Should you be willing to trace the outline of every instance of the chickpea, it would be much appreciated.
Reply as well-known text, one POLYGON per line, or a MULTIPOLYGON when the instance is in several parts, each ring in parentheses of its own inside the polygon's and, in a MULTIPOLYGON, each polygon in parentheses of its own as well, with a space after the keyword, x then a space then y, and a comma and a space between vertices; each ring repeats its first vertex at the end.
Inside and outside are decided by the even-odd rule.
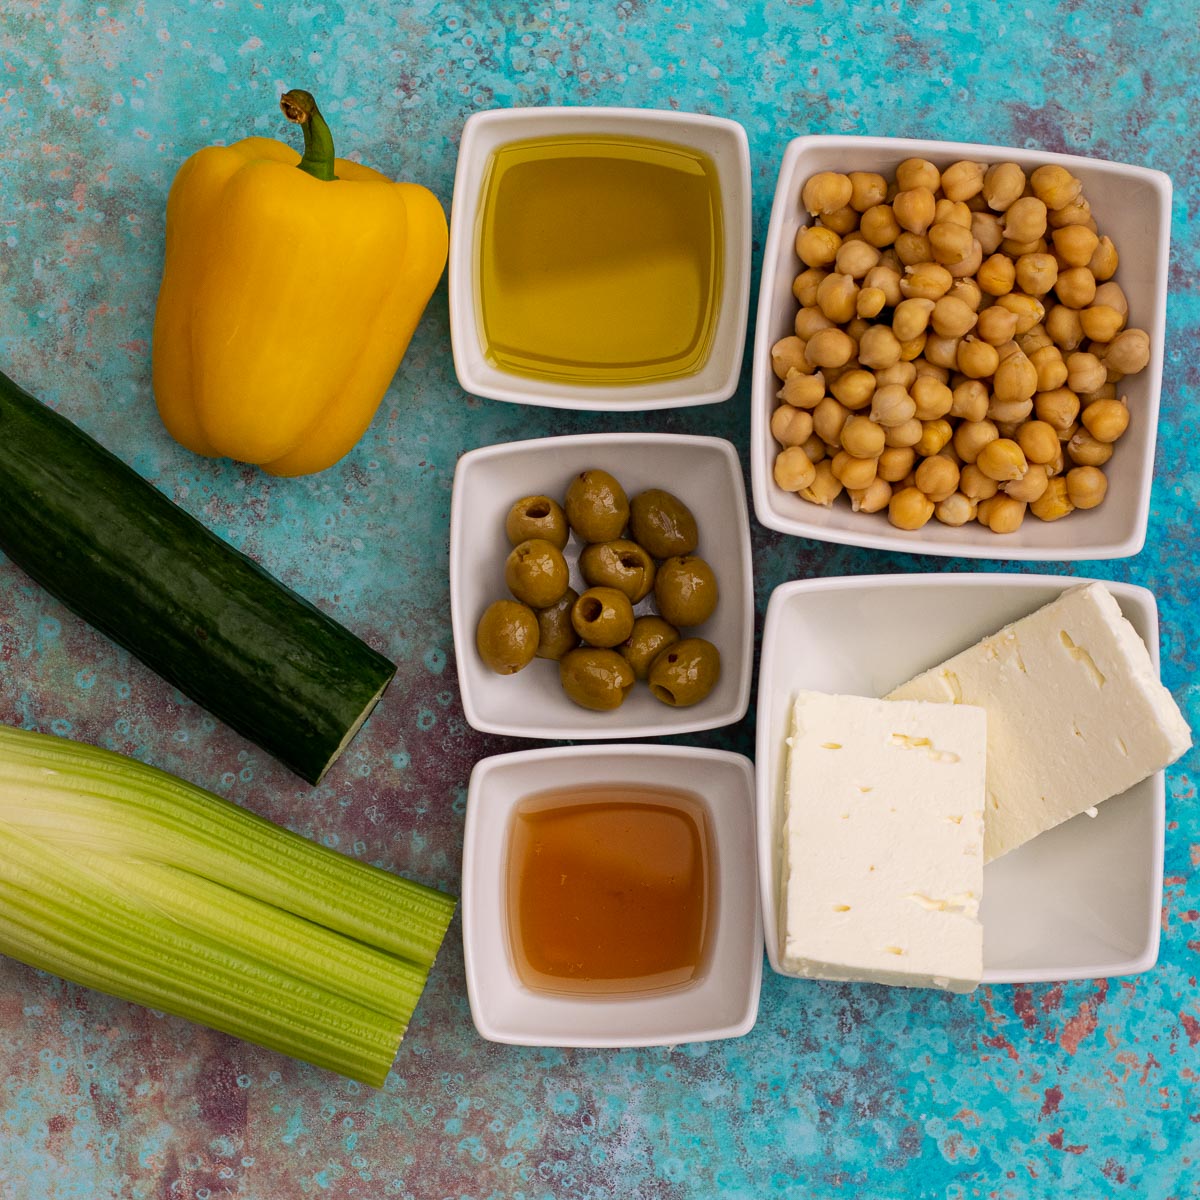
POLYGON ((1082 189, 1082 182, 1077 178, 1073 177, 1066 168, 1056 165, 1045 165, 1038 168, 1032 173, 1030 180, 1034 193, 1045 205, 1047 209, 1058 210, 1075 201, 1082 189))
POLYGON ((1046 309, 1039 299, 1021 292, 1010 292, 997 298, 996 304, 1015 313, 1018 319, 1017 328, 1018 334, 1026 333, 1044 319, 1046 309))
POLYGON ((1058 267, 1053 255, 1041 253, 1029 253, 1019 257, 1016 262, 1016 278, 1018 287, 1024 292, 1033 296, 1043 296, 1054 288, 1058 277, 1058 267))
POLYGON ((795 277, 792 287, 793 295, 802 307, 814 307, 817 302, 817 290, 821 282, 829 273, 821 268, 809 267, 795 277))
POLYGON ((959 490, 969 498, 976 501, 987 499, 996 494, 999 489, 999 483, 986 475, 974 464, 968 464, 961 467, 959 490))
POLYGON ((1005 255, 994 253, 981 266, 976 277, 980 287, 985 293, 994 296, 1003 296, 1012 291, 1015 281, 1015 263, 1005 255))
POLYGON ((1100 239, 1087 226, 1073 225, 1054 230, 1050 238, 1056 252, 1069 267, 1088 267, 1099 245, 1100 239))
POLYGON ((925 331, 934 308, 934 301, 923 297, 914 297, 900 302, 894 309, 891 329, 899 341, 908 341, 918 336, 925 331))
POLYGON ((1082 332, 1090 341, 1104 343, 1111 342, 1122 329, 1127 317, 1115 308, 1105 304, 1094 304, 1079 312, 1079 322, 1082 332))
POLYGON ((956 365, 959 346, 963 339, 950 337, 943 337, 935 333, 927 334, 923 350, 924 358, 930 363, 948 370, 954 369, 956 365))
POLYGON ((916 458, 915 450, 911 447, 887 446, 880 455, 878 461, 878 476, 891 484, 902 480, 913 471, 916 458))
POLYGON ((1023 170, 1015 163, 992 164, 985 173, 982 192, 990 208, 994 211, 1005 211, 1019 198, 1023 195, 1026 183, 1026 177, 1023 170))
POLYGON ((942 193, 951 201, 965 201, 981 192, 987 167, 984 163, 961 160, 951 165, 942 172, 940 180, 942 193))
POLYGON ((859 291, 856 303, 856 315, 861 318, 868 319, 876 317, 886 305, 886 295, 880 288, 862 287, 859 291))
POLYGON ((1045 324, 1047 332, 1062 351, 1069 352, 1076 350, 1084 338, 1080 311, 1062 304, 1056 304, 1047 314, 1045 324))
POLYGON ((858 358, 861 365, 875 369, 885 369, 899 362, 901 355, 901 344, 891 329, 883 325, 875 325, 866 331, 858 344, 858 358))
POLYGON ((1143 329, 1131 328, 1121 332, 1109 343, 1102 360, 1107 368, 1126 374, 1135 374, 1148 366, 1150 355, 1150 342, 1148 334, 1143 329))
POLYGON ((885 297, 885 306, 894 306, 900 303, 902 296, 900 289, 901 272, 882 264, 868 272, 863 282, 864 288, 882 291, 885 297))
POLYGON ((832 459, 832 470, 834 475, 845 487, 857 489, 866 488, 876 478, 877 463, 875 458, 859 458, 851 455, 843 449, 832 459))
POLYGON ((893 247, 900 262, 905 267, 932 260, 932 249, 928 239, 925 235, 904 231, 897 237, 893 247))
POLYGON ((847 241, 843 242, 835 259, 835 263, 837 271, 857 281, 863 279, 868 272, 879 264, 879 250, 866 241, 847 241))
POLYGON ((945 267, 933 262, 924 262, 908 266, 900 281, 900 291, 905 298, 922 298, 934 301, 939 299, 949 291, 953 283, 953 278, 945 267))
POLYGON ((970 422, 982 421, 986 417, 990 398, 987 386, 978 379, 965 379, 954 387, 952 394, 953 400, 949 415, 970 422))
POLYGON ((850 411, 831 397, 825 397, 813 411, 814 430, 821 438, 826 445, 840 448, 840 438, 841 432, 850 415, 850 411))
POLYGON ((898 384, 907 390, 914 383, 917 376, 916 368, 914 362, 900 361, 891 366, 874 372, 877 387, 893 384, 898 384))
POLYGON ((962 337, 974 328, 978 319, 974 311, 964 302, 946 294, 935 302, 930 320, 935 332, 942 337, 955 338, 962 337))
POLYGON ((977 380, 991 377, 999 368, 999 354, 995 347, 975 336, 967 336, 960 342, 956 356, 956 365, 958 370, 970 379, 977 380))
POLYGON ((1080 406, 1085 406, 1097 400, 1118 398, 1117 387, 1115 383, 1106 383, 1099 388, 1089 392, 1079 394, 1080 406))
POLYGON ((992 214, 983 212, 973 212, 972 217, 971 229, 973 237, 980 243, 982 252, 986 256, 994 255, 999 248, 1003 239, 1003 228, 1001 220, 992 214))
POLYGON ((959 467, 952 461, 940 455, 924 458, 916 470, 914 485, 936 504, 945 499, 957 490, 960 477, 959 467))
POLYGON ((1071 225, 1084 225, 1091 228, 1095 231, 1095 224, 1088 201, 1083 196, 1079 196, 1061 208, 1048 211, 1048 223, 1053 229, 1061 228, 1071 225))
POLYGON ((1044 465, 1053 461, 1059 451, 1060 445, 1056 429, 1045 421, 1033 420, 1023 424, 1017 434, 1018 444, 1030 463, 1044 465))
POLYGON ((922 424, 916 417, 897 425, 885 427, 885 443, 887 447, 915 447, 925 432, 922 424))
POLYGON ((860 223, 860 229, 866 242, 875 248, 882 249, 893 244, 901 234, 902 230, 891 205, 880 204, 870 208, 863 213, 860 223))
POLYGON ((876 388, 872 400, 870 419, 878 424, 890 427, 902 425, 914 417, 916 409, 915 401, 901 385, 893 384, 876 388))
POLYGON ((1097 280, 1102 281, 1110 280, 1116 272, 1118 265, 1118 255, 1114 245, 1108 236, 1099 237, 1098 245, 1091 259, 1087 265, 1097 280))
POLYGON ((852 510, 857 512, 876 513, 887 507, 892 495, 892 487, 889 483, 878 476, 865 489, 847 489, 850 497, 852 510))
POLYGON ((770 425, 772 435, 784 447, 801 446, 813 433, 813 419, 809 412, 785 404, 776 409, 772 415, 770 425))
POLYGON ((826 456, 825 444, 818 434, 814 433, 802 446, 802 448, 813 463, 816 464, 824 460, 826 456))
POLYGON ((833 264, 841 244, 841 238, 831 229, 820 226, 802 226, 796 236, 795 249, 798 256, 807 267, 825 267, 833 264))
POLYGON ((935 504, 934 516, 941 523, 954 527, 962 526, 975 519, 977 514, 977 502, 960 492, 955 492, 935 504))
POLYGON ((1073 468, 1065 476, 1068 498, 1075 508, 1084 509, 1094 508, 1103 501, 1107 488, 1107 477, 1097 467, 1084 465, 1073 468))
POLYGON ((1049 480, 1046 467, 1041 464, 1030 464, 1025 474, 1021 479, 1008 482, 1003 485, 1002 490, 1014 499, 1028 503, 1038 500, 1046 490, 1049 480))
POLYGON ((1053 341, 1046 332, 1044 324, 1039 323, 1023 333, 1016 335, 1014 339, 1017 345, 1027 356, 1032 357, 1034 352, 1045 347, 1053 346, 1053 341))
POLYGON ((1006 210, 1003 224, 1006 239, 1021 244, 1035 241, 1045 236, 1047 225, 1047 207, 1039 198, 1026 196, 1018 199, 1006 210))
POLYGON ((1023 478, 1028 469, 1028 463, 1018 443, 1008 438, 1000 437, 988 442, 979 452, 975 463, 984 474, 999 482, 1005 482, 1023 478))
POLYGON ((953 431, 949 422, 944 419, 938 419, 923 422, 921 435, 914 448, 918 456, 928 459, 939 454, 942 449, 950 443, 953 431))
POLYGON ((1094 392, 1105 385, 1107 374, 1104 364, 1092 353, 1077 352, 1067 356, 1066 365, 1068 371, 1067 386, 1078 394, 1094 392))
POLYGON ((1003 494, 997 495, 980 503, 977 510, 977 520, 995 533, 1004 534, 1016 532, 1023 522, 1027 506, 1025 503, 1003 494))
POLYGON ((849 274, 832 273, 818 287, 818 305, 821 311, 831 322, 842 324, 851 320, 855 314, 859 289, 853 278, 849 274))
POLYGON ((954 402, 953 393, 944 381, 931 374, 919 374, 912 386, 910 393, 915 404, 915 416, 922 421, 931 421, 940 419, 949 414, 954 402))
POLYGON ((775 460, 773 472, 777 485, 786 491, 796 492, 811 485, 816 477, 816 468, 802 447, 789 447, 781 452, 775 460))
POLYGON ((907 486, 892 494, 888 508, 889 521, 896 527, 904 530, 913 531, 920 529, 930 520, 934 511, 934 503, 922 492, 914 486, 907 486))
POLYGON ((841 431, 841 444, 844 450, 858 458, 877 459, 885 448, 885 429, 865 416, 851 415, 847 420, 841 431))
POLYGON ((974 312, 979 313, 983 300, 983 292, 974 278, 956 278, 953 283, 947 295, 963 302, 974 312))
POLYGON ((833 474, 831 463, 827 459, 823 459, 815 464, 815 475, 812 483, 798 492, 800 498, 817 505, 827 508, 831 506, 843 489, 842 485, 833 474))
POLYGON ((1016 428, 1030 416, 1034 403, 1032 397, 1023 399, 1009 400, 1000 400, 993 396, 988 406, 987 417, 996 423, 1003 437, 1011 437, 1016 428))
POLYGON ((924 235, 934 220, 936 205, 933 193, 928 187, 920 186, 900 191, 892 202, 892 209, 895 219, 904 230, 919 235, 924 235))
POLYGON ((1040 520, 1048 522, 1060 519, 1074 511, 1074 504, 1069 500, 1066 477, 1056 477, 1048 480, 1046 489, 1042 492, 1041 496, 1030 504, 1030 511, 1040 520))
POLYGON ((1059 274, 1054 290, 1060 302, 1075 310, 1089 306, 1094 300, 1096 289, 1096 281, 1088 267, 1073 267, 1059 274))
POLYGON ((948 198, 944 197, 935 200, 935 211, 934 224, 944 223, 955 224, 967 230, 971 228, 971 211, 964 202, 956 202, 948 198))
POLYGON ((830 386, 833 396, 848 409, 854 411, 864 408, 870 403, 876 387, 875 376, 869 371, 858 367, 845 372, 830 386))
POLYGON ((871 322, 858 317, 853 317, 845 326, 845 332, 858 344, 862 337, 872 326, 871 322))
POLYGON ((993 441, 999 439, 999 433, 995 424, 988 419, 977 421, 963 421, 955 431, 952 439, 955 451, 964 464, 974 464, 982 450, 993 441))
POLYGON ((930 226, 927 234, 935 261, 950 266, 963 262, 971 252, 974 244, 974 239, 969 228, 950 221, 939 221, 930 226))
POLYGON ((843 236, 857 230, 859 222, 859 214, 848 204, 830 213, 821 214, 819 218, 821 225, 843 236))
POLYGON ((771 353, 772 368, 779 380, 786 380, 792 371, 796 371, 807 374, 812 370, 805 355, 805 342, 797 336, 788 336, 778 341, 772 346, 771 353))
POLYGON ((805 353, 808 361, 816 367, 838 367, 847 363, 857 348, 852 338, 839 328, 819 329, 807 342, 805 353))
POLYGON ((802 203, 806 211, 812 215, 832 213, 851 203, 853 192, 853 182, 844 174, 826 171, 812 176, 805 184, 802 191, 802 203))
POLYGON ((850 204, 857 212, 864 213, 870 208, 882 203, 887 193, 887 182, 881 174, 869 172, 849 172, 848 176, 851 186, 850 204))
POLYGON ((1067 444, 1067 453, 1074 465, 1100 467, 1107 463, 1113 455, 1113 443, 1100 442, 1084 429, 1080 429, 1072 435, 1067 444))
POLYGON ((983 253, 982 248, 978 241, 972 238, 971 250, 963 260, 956 264, 952 264, 946 267, 953 279, 972 278, 978 271, 983 261, 983 253))
POLYGON ((1064 385, 1067 381, 1068 369, 1059 348, 1051 343, 1040 347, 1032 352, 1025 350, 1037 373, 1037 391, 1048 391, 1064 385))
POLYGON ((1119 284, 1113 281, 1108 281, 1098 285, 1095 297, 1093 301, 1093 306, 1110 306, 1123 316, 1127 317, 1129 309, 1127 297, 1119 284))
POLYGON ((777 398, 789 405, 802 409, 812 409, 825 396, 825 379, 821 372, 807 375, 793 369, 788 374, 781 389, 776 393, 777 398))
POLYGON ((1028 399, 1034 395, 1037 389, 1037 371, 1026 355, 1018 348, 1007 356, 1001 351, 1001 360, 995 371, 993 381, 993 393, 996 400, 1003 401, 1015 401, 1028 399))
POLYGON ((1038 393, 1035 398, 1035 410, 1037 419, 1051 425, 1060 435, 1071 426, 1078 416, 1080 404, 1076 394, 1064 387, 1048 392, 1038 393))
POLYGON ((1084 427, 1098 442, 1111 443, 1119 439, 1127 430, 1130 418, 1128 408, 1123 400, 1096 400, 1082 410, 1080 420, 1084 427))
POLYGON ((807 343, 817 331, 834 328, 835 323, 822 312, 819 307, 801 308, 794 318, 793 327, 796 335, 807 343))
POLYGON ((895 172, 896 183, 901 192, 921 188, 936 192, 941 185, 941 175, 937 167, 927 160, 914 157, 900 163, 895 172))
POLYGON ((947 383, 950 377, 950 371, 946 368, 930 362, 923 358, 917 358, 912 364, 914 371, 914 380, 924 378, 932 378, 942 383, 947 383))

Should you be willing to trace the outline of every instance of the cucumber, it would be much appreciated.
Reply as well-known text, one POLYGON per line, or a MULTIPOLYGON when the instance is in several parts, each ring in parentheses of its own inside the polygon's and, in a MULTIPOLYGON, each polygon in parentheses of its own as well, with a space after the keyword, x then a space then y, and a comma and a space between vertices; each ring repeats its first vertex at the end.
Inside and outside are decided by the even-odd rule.
POLYGON ((0 371, 0 550, 71 610, 117 642, 198 703, 311 783, 318 783, 361 726, 395 673, 396 666, 344 627, 280 583, 249 558, 226 544, 82 431, 32 397, 0 371))

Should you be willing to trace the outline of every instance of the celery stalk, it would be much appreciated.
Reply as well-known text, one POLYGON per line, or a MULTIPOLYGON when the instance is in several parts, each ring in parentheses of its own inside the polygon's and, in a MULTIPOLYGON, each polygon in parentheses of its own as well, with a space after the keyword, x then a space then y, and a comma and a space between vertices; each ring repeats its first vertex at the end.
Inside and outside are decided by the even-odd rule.
POLYGON ((385 1079, 455 905, 448 897, 312 843, 180 780, 107 751, 0 726, 0 951, 73 981, 197 1021, 377 1086, 385 1079))

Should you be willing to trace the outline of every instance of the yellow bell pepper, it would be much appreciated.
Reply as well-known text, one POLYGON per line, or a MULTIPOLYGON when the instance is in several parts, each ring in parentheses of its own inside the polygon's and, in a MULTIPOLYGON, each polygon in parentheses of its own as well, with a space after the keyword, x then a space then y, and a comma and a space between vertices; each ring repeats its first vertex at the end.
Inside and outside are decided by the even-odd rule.
POLYGON ((448 239, 445 215, 436 197, 418 184, 394 182, 370 168, 334 157, 331 133, 310 94, 291 90, 280 99, 284 114, 304 130, 304 156, 276 140, 254 137, 197 152, 181 166, 169 194, 166 223, 166 256, 153 333, 153 385, 160 416, 173 438, 196 453, 255 463, 274 475, 303 475, 329 468, 353 447, 371 422, 446 263, 448 239))

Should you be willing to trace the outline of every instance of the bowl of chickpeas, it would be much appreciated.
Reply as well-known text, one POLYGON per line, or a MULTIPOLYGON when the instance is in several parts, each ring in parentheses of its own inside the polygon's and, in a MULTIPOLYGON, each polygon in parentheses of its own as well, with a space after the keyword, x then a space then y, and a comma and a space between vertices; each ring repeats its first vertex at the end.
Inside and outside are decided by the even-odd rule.
POLYGON ((764 526, 797 536, 880 549, 953 556, 1023 560, 1118 558, 1141 550, 1148 521, 1162 366, 1170 223, 1171 181, 1156 170, 1034 150, 906 139, 814 136, 792 140, 781 165, 764 256, 757 322, 752 405, 752 478, 755 513, 764 526))

